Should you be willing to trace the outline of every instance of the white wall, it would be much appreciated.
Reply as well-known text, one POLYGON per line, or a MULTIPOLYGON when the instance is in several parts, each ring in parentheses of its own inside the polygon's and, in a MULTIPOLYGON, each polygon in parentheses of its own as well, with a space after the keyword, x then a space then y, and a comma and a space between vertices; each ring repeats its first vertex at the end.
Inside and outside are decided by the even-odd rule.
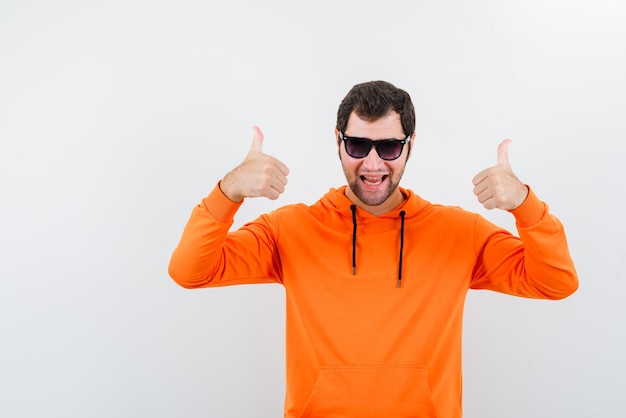
POLYGON ((266 132, 265 149, 291 167, 289 188, 279 201, 249 200, 238 214, 238 224, 278 205, 299 201, 311 203, 330 187, 344 184, 332 138, 337 104, 354 83, 385 78, 410 92, 418 110, 417 145, 403 184, 431 201, 464 206, 508 227, 514 227, 507 213, 485 212, 472 197, 471 177, 495 162, 496 146, 505 137, 513 138, 509 157, 518 176, 531 185, 564 222, 581 281, 580 291, 561 302, 523 300, 487 292, 469 293, 465 326, 465 417, 472 418, 622 417, 626 378, 625 275, 623 146, 626 139, 626 3, 608 0, 349 1, 152 1, 131 0, 106 2, 2 0, 0 10, 0 417, 280 417, 284 390, 284 293, 279 286, 250 286, 194 291, 178 288, 167 275, 167 264, 191 209, 247 151, 255 123, 266 132))

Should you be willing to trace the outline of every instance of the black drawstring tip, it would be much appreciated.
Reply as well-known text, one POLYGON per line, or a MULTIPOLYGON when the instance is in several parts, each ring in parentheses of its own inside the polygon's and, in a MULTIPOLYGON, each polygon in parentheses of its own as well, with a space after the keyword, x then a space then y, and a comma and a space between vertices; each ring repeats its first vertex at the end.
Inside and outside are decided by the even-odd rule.
POLYGON ((353 275, 356 275, 356 266, 353 266, 353 275))
POLYGON ((398 279, 397 284, 397 288, 401 288, 401 279, 398 279))

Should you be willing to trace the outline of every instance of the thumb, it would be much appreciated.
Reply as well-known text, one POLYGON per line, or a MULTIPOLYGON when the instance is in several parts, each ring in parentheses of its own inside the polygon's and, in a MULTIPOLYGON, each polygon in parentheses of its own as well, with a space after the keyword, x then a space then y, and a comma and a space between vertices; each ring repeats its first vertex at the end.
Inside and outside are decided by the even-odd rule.
POLYGON ((512 141, 511 139, 506 139, 500 143, 497 150, 497 165, 511 165, 509 164, 508 153, 508 148, 509 146, 512 141))
POLYGON ((252 143, 249 153, 255 152, 262 152, 263 137, 263 133, 262 132, 258 126, 253 126, 253 133, 254 131, 252 143))

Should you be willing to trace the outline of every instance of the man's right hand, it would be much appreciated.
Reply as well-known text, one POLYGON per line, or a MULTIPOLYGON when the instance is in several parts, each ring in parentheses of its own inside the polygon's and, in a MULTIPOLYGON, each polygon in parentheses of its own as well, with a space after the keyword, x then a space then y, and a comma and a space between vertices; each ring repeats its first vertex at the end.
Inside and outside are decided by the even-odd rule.
POLYGON ((263 134, 257 126, 253 126, 254 134, 251 147, 246 157, 242 163, 224 177, 220 183, 220 188, 225 195, 232 201, 239 202, 244 198, 251 197, 265 197, 274 200, 278 198, 280 194, 284 192, 287 182, 288 168, 281 162, 275 158, 262 152, 263 134))

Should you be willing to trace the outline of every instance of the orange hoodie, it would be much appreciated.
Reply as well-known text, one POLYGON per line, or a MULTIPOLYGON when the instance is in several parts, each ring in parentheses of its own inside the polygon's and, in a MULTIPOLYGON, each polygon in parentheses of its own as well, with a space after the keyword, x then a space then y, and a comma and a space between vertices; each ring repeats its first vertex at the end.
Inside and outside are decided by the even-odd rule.
POLYGON ((286 379, 285 418, 382 417, 458 418, 462 416, 461 338, 464 302, 468 288, 485 289, 531 298, 558 299, 568 296, 577 289, 578 280, 568 249, 563 227, 531 190, 525 202, 512 212, 516 219, 520 239, 476 214, 458 208, 431 204, 409 190, 401 189, 407 199, 393 211, 378 217, 356 208, 344 195, 345 186, 330 191, 312 206, 301 204, 286 206, 265 215, 233 232, 228 232, 239 205, 226 198, 217 187, 194 209, 170 261, 169 274, 182 287, 193 288, 258 283, 281 283, 286 291, 286 379))

